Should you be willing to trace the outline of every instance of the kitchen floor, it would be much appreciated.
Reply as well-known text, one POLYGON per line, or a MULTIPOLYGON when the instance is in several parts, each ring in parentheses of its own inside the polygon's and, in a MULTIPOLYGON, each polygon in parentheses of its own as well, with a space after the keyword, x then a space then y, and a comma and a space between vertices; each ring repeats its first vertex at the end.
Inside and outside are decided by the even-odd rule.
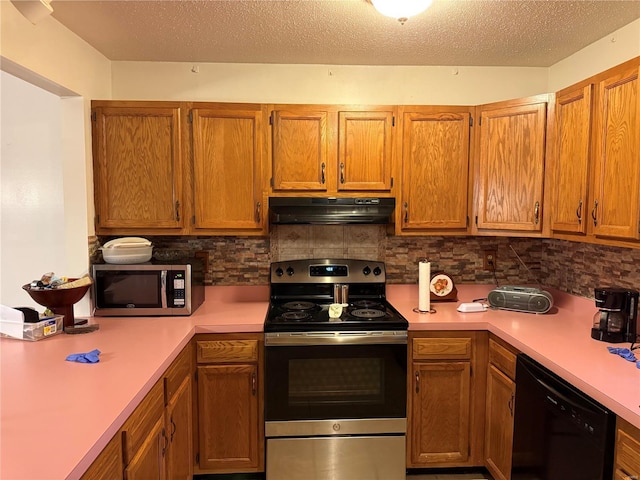
POLYGON ((465 473, 463 474, 415 474, 407 475, 406 479, 409 480, 489 480, 492 478, 480 473, 465 473))
MULTIPOLYGON (((449 473, 439 470, 435 470, 431 473, 408 473, 405 480, 492 480, 492 477, 485 473, 464 471, 448 470, 449 473)), ((224 474, 222 475, 194 475, 194 480, 264 480, 264 474, 224 474)))
POLYGON ((447 473, 444 471, 437 470, 431 473, 408 473, 405 480, 491 480, 492 478, 488 473, 478 472, 471 472, 467 471, 461 472, 454 472, 447 473))

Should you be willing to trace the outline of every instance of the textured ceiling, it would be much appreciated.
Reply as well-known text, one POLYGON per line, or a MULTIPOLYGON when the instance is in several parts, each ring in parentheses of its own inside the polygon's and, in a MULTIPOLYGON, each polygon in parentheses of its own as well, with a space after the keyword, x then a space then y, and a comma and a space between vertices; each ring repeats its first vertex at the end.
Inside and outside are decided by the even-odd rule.
POLYGON ((436 0, 428 10, 402 25, 393 19, 382 16, 365 0, 209 0, 113 1, 53 0, 54 17, 110 59, 117 61, 147 61, 367 65, 549 66, 640 17, 640 1, 540 0, 436 0))

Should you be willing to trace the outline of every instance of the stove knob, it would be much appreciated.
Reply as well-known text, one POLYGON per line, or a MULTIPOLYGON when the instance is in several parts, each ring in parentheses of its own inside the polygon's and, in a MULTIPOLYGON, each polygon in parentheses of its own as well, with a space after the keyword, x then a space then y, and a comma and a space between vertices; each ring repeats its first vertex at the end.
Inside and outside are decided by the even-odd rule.
POLYGON ((370 274, 371 272, 371 270, 369 266, 365 266, 363 269, 363 274, 366 276, 370 274))
POLYGON ((381 267, 375 267, 373 271, 374 275, 377 276, 381 274, 382 272, 380 268, 381 267))
POLYGON ((294 269, 292 267, 288 267, 286 271, 286 272, 288 276, 293 276, 294 272, 294 269))
POLYGON ((281 267, 278 267, 275 271, 276 275, 279 277, 281 277, 283 274, 284 273, 281 267))

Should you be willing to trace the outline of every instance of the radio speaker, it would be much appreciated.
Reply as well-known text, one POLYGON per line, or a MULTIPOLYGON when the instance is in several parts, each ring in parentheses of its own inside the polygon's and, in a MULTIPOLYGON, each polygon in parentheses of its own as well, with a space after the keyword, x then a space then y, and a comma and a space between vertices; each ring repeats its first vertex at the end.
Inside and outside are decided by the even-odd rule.
POLYGON ((513 286, 503 286, 493 290, 488 294, 487 299, 491 307, 494 308, 521 312, 542 314, 548 312, 553 305, 553 298, 551 294, 538 288, 513 286))

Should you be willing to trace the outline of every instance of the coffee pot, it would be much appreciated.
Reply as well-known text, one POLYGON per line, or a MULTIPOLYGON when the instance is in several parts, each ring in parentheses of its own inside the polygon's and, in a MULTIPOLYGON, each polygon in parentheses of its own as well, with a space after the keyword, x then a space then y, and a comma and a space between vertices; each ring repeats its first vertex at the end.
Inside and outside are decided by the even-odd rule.
POLYGON ((598 310, 594 316, 591 337, 597 340, 613 343, 629 342, 633 343, 637 341, 639 332, 637 320, 638 299, 639 295, 638 291, 619 288, 595 288, 595 303, 598 310))

